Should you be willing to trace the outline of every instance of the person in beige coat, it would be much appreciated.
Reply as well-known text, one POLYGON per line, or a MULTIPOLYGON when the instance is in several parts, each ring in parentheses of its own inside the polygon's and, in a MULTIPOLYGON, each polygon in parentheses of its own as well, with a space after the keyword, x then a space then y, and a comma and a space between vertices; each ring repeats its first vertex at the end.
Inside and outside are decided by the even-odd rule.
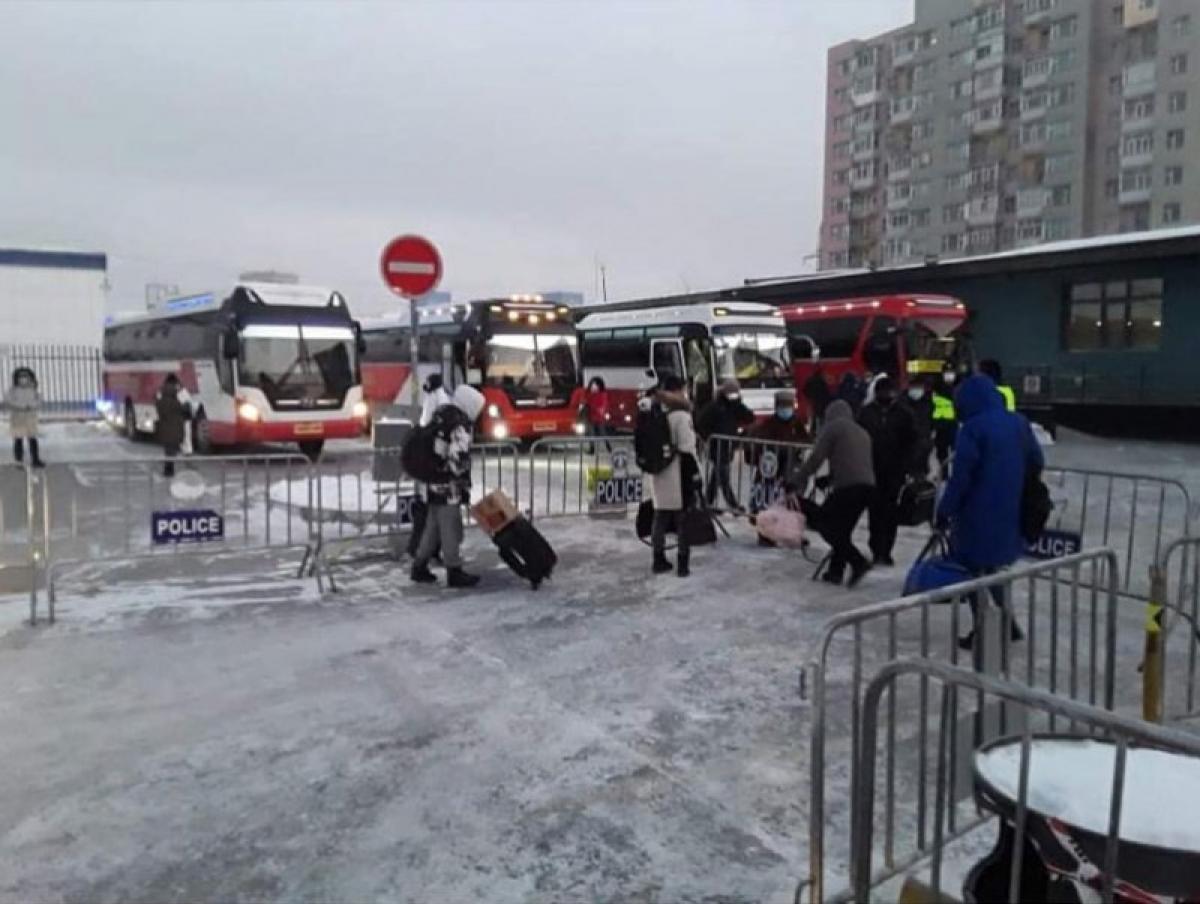
POLYGON ((667 410, 671 436, 671 443, 677 454, 663 471, 650 476, 649 486, 654 508, 654 517, 651 538, 654 573, 665 573, 676 567, 679 577, 689 576, 690 548, 679 517, 682 512, 695 506, 701 485, 699 467, 697 461, 697 440, 692 420, 692 407, 678 378, 667 378, 651 401, 662 405, 667 410), (672 565, 665 555, 666 534, 674 521, 678 539, 677 566, 672 565))
POLYGON ((5 398, 6 405, 9 415, 10 432, 13 440, 13 452, 15 461, 20 465, 24 460, 24 443, 28 442, 32 466, 36 468, 44 467, 40 454, 38 439, 40 397, 35 373, 29 367, 19 367, 13 373, 11 386, 5 398))

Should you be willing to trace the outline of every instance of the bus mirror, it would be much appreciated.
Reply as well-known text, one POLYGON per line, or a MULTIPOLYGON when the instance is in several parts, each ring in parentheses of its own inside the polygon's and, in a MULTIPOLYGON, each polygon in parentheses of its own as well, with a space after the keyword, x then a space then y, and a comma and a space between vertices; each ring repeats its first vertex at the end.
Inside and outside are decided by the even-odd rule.
POLYGON ((239 335, 236 330, 232 329, 225 333, 223 345, 223 353, 225 358, 230 360, 238 358, 240 353, 240 346, 239 335))
POLYGON ((367 350, 367 345, 366 340, 361 328, 358 324, 355 324, 354 329, 356 350, 358 355, 364 355, 367 350))
POLYGON ((644 376, 652 380, 657 380, 657 375, 654 369, 649 368, 644 371, 644 376))
POLYGON ((805 336, 792 339, 789 343, 789 353, 792 359, 798 361, 819 360, 820 354, 819 349, 811 339, 805 336))

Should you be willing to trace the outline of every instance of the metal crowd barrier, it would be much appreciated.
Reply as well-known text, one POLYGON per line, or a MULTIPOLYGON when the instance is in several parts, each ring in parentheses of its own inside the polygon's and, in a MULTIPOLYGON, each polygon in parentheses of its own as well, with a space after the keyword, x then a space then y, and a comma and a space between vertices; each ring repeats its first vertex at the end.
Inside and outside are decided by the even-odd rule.
MULTIPOLYGON (((827 873, 826 834, 833 825, 833 814, 827 808, 830 721, 842 715, 839 742, 849 741, 848 762, 857 762, 860 748, 859 730, 865 673, 903 655, 955 664, 971 661, 973 653, 961 651, 958 641, 967 623, 959 603, 986 600, 979 613, 988 620, 983 636, 1000 640, 977 666, 1023 683, 1111 709, 1116 701, 1119 563, 1113 550, 1096 550, 1016 568, 939 590, 865 606, 828 620, 801 675, 801 695, 811 700, 809 847, 812 901, 824 901, 827 873), (1001 616, 991 601, 995 592, 1002 593, 1008 607, 1001 616), (1020 625, 1025 635, 1022 643, 1010 642, 1012 624, 1020 625)), ((901 726, 897 720, 898 700, 891 696, 888 705, 889 792, 894 782, 894 753, 901 740, 923 765, 930 760, 926 722, 929 711, 928 687, 923 683, 910 709, 918 718, 901 726)), ((920 810, 914 830, 921 848, 930 830, 924 809, 920 810)), ((1136 622, 1125 622, 1134 631, 1141 626, 1136 622)))
POLYGON ((53 464, 41 471, 27 471, 27 483, 40 502, 26 513, 31 543, 41 543, 42 556, 31 555, 30 621, 36 623, 39 570, 44 568, 49 620, 54 621, 58 590, 64 573, 88 564, 257 551, 307 548, 311 541, 308 527, 297 511, 302 504, 311 504, 308 460, 300 454, 255 454, 176 459, 176 477, 163 477, 163 459, 105 459, 53 464), (213 512, 223 521, 223 536, 201 542, 173 542, 158 547, 153 538, 154 513, 213 512))
POLYGON ((1197 697, 1198 661, 1200 657, 1200 537, 1178 538, 1165 547, 1151 571, 1151 591, 1145 623, 1143 674, 1144 679, 1143 717, 1154 722, 1186 720, 1200 715, 1197 697))
MULTIPOLYGON (((378 550, 362 554, 363 547, 374 548, 381 541, 393 544, 387 555, 398 558, 398 541, 411 533, 410 505, 417 492, 417 485, 403 474, 398 446, 323 456, 311 469, 314 505, 304 516, 312 525, 314 548, 305 565, 312 573, 324 566, 333 590, 337 589, 332 568, 378 554, 378 550)), ((520 447, 514 442, 493 442, 472 445, 472 500, 476 501, 488 492, 499 489, 515 500, 520 499, 521 483, 520 447)), ((463 515, 470 522, 469 514, 464 510, 463 515)))
POLYGON ((706 445, 704 476, 708 497, 719 503, 723 500, 725 488, 721 486, 721 472, 728 468, 729 475, 728 486, 740 506, 752 512, 761 511, 783 498, 788 474, 811 450, 811 444, 777 441, 740 436, 712 435, 706 445))
POLYGON ((1071 468, 1047 467, 1043 478, 1056 504, 1048 528, 1081 535, 1081 548, 1111 547, 1120 553, 1123 577, 1121 592, 1142 599, 1150 597, 1149 570, 1172 540, 1192 535, 1192 505, 1188 490, 1180 481, 1151 475, 1131 474, 1071 468))
POLYGON ((640 500, 640 472, 635 461, 633 439, 628 436, 604 437, 548 437, 535 440, 527 450, 527 474, 524 498, 517 496, 518 504, 531 519, 586 514, 596 500, 595 488, 598 481, 622 475, 638 482, 634 498, 623 500, 635 506, 640 500))
MULTIPOLYGON (((848 891, 827 900, 870 901, 874 889, 927 861, 929 885, 923 898, 941 901, 947 845, 962 832, 964 817, 977 827, 992 818, 977 811, 970 801, 960 802, 954 793, 955 759, 962 733, 958 706, 974 725, 996 712, 1008 713, 1014 727, 996 736, 1019 741, 1019 761, 1010 828, 1014 831, 1010 869, 999 878, 1008 892, 1001 900, 1022 901, 1022 859, 1037 849, 1030 846, 1031 760, 1048 754, 1031 751, 1044 732, 1056 736, 1049 740, 1089 738, 1113 746, 1111 780, 1094 788, 1101 802, 1108 791, 1106 831, 1094 833, 1103 843, 1103 857, 1093 857, 1094 874, 1080 868, 1078 877, 1100 900, 1113 901, 1124 844, 1120 837, 1122 814, 1129 811, 1128 796, 1141 790, 1126 779, 1126 764, 1131 745, 1200 757, 1200 738, 1112 712, 1040 689, 925 659, 886 663, 866 687, 861 710, 861 747, 854 760, 851 804, 853 829, 849 864, 851 881, 848 891), (941 686, 935 713, 920 715, 921 731, 932 721, 936 738, 934 760, 897 759, 895 747, 888 743, 881 768, 878 751, 880 734, 890 735, 891 727, 881 730, 881 708, 889 711, 905 684, 915 682, 926 696, 932 683, 941 686), (881 771, 885 777, 882 794, 877 793, 881 771), (896 846, 898 836, 908 843, 903 849, 896 846), (874 868, 875 859, 882 857, 882 867, 874 868), (904 775, 896 776, 897 766, 903 767, 904 775), (1055 726, 1069 725, 1068 733, 1055 726)), ((980 739, 969 738, 973 752, 980 739)), ((1071 852, 1078 858, 1083 848, 1071 852)))

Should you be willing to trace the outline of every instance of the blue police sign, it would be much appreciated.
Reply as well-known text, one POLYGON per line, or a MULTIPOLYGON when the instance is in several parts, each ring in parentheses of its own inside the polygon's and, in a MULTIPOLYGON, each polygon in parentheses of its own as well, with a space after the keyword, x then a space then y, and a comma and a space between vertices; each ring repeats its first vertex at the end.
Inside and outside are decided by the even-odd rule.
POLYGON ((398 496, 396 502, 397 506, 398 524, 401 526, 413 524, 413 511, 419 498, 416 494, 398 496))
POLYGON ((1054 529, 1045 529, 1035 543, 1027 544, 1027 553, 1030 557, 1038 559, 1052 559, 1070 555, 1079 552, 1082 547, 1082 536, 1078 533, 1054 529))
POLYGON ((211 510, 181 510, 181 511, 152 512, 151 525, 152 540, 155 545, 166 545, 178 543, 204 542, 224 539, 224 523, 221 515, 211 510))

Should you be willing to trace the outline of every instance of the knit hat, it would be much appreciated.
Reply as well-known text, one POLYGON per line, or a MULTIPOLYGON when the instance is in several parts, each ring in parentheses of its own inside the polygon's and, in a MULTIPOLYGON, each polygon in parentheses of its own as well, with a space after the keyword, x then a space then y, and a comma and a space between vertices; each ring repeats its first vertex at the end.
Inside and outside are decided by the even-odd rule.
POLYGON ((740 394, 741 390, 740 385, 736 379, 731 378, 723 381, 720 386, 720 393, 723 395, 740 394))
POLYGON ((788 405, 794 406, 796 401, 796 395, 794 391, 789 389, 782 389, 775 392, 774 397, 774 403, 776 407, 788 405))

